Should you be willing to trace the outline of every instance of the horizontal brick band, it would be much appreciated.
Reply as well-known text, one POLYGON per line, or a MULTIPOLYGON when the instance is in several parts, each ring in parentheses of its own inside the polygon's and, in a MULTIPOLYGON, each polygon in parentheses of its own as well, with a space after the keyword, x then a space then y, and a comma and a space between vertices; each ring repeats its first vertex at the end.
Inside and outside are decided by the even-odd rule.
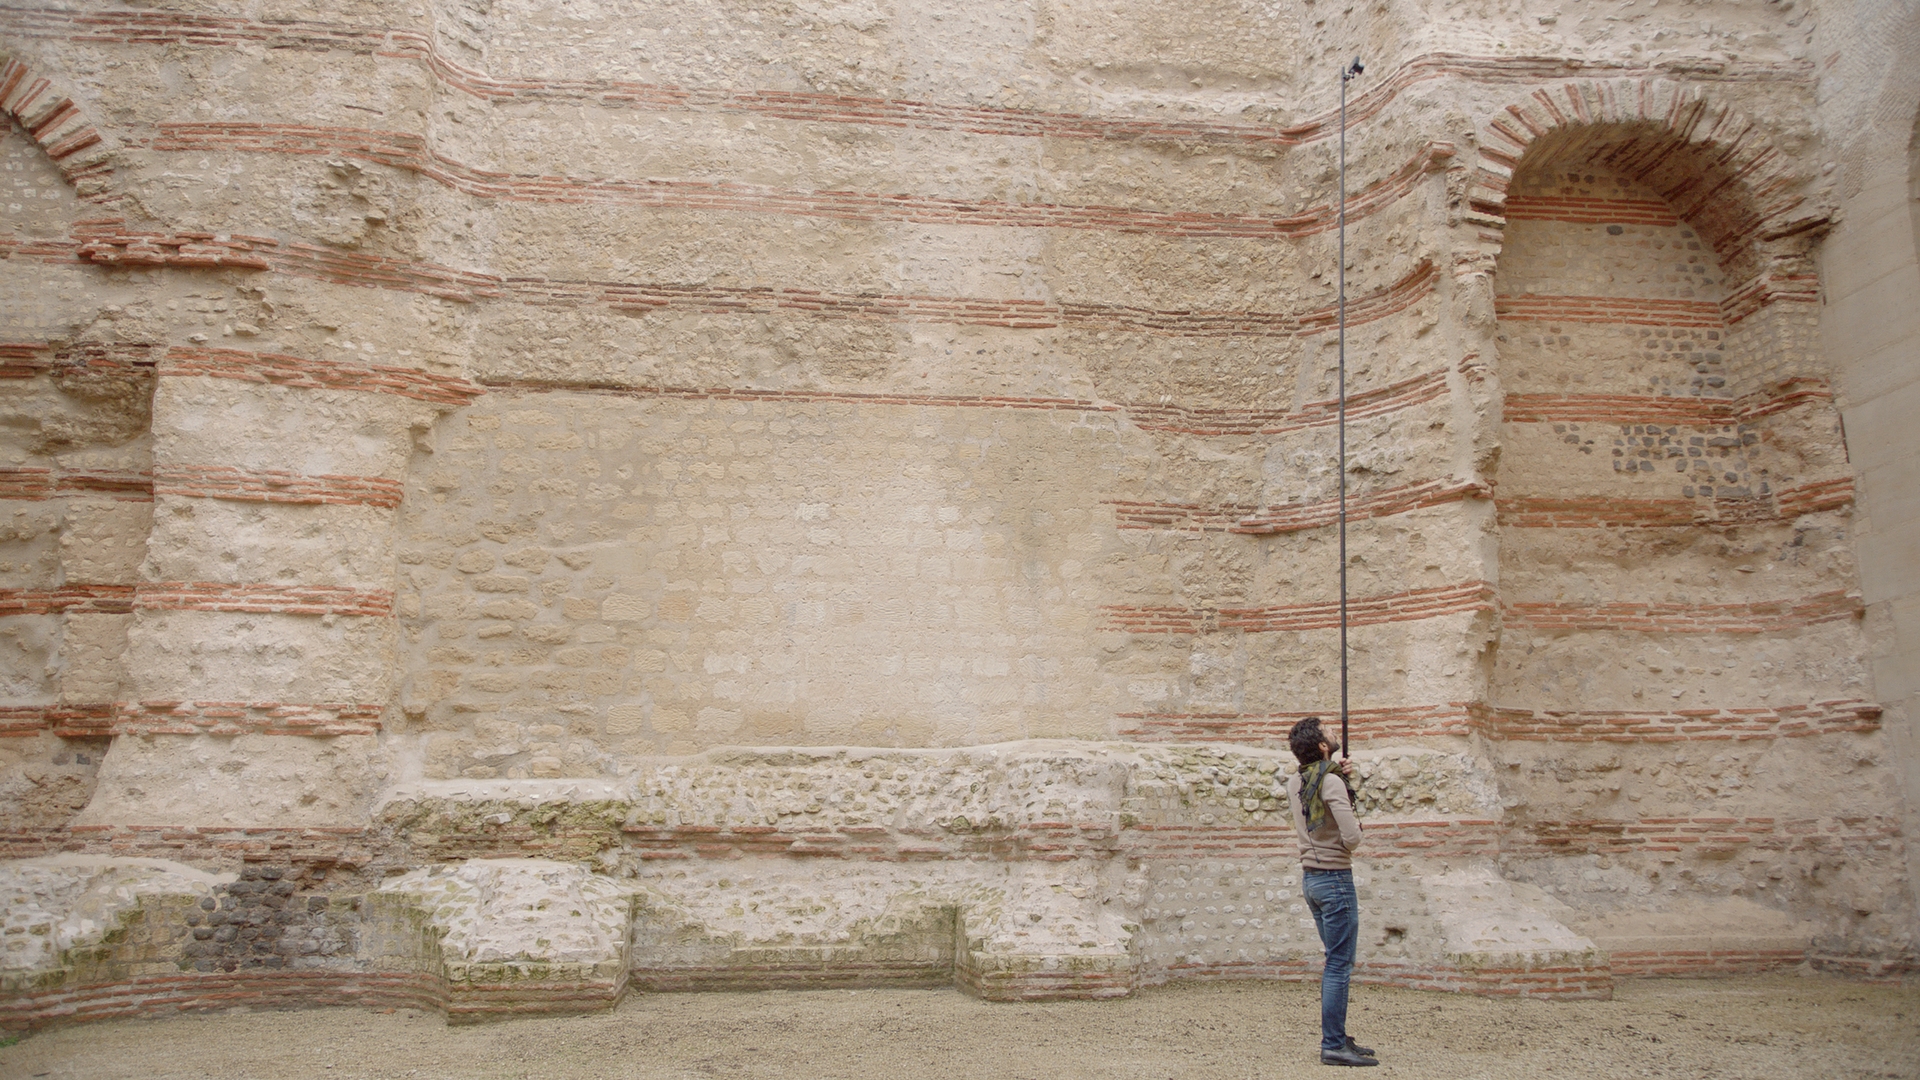
POLYGON ((265 255, 256 252, 250 243, 225 236, 188 234, 114 236, 89 240, 80 247, 79 256, 86 261, 102 265, 136 267, 224 268, 271 270, 273 265, 265 255))
MULTIPOLYGON (((1173 861, 1201 859, 1296 859, 1299 843, 1289 823, 1283 820, 1268 824, 1194 823, 1136 823, 1122 832, 1120 850, 1132 858, 1173 861)), ((1365 818, 1365 858, 1375 861, 1404 858, 1490 858, 1499 855, 1505 825, 1493 819, 1453 818, 1422 821, 1384 821, 1365 818)))
POLYGON ((170 377, 211 377, 293 387, 386 393, 444 405, 465 405, 485 391, 467 380, 405 368, 318 361, 280 354, 214 348, 170 347, 159 367, 159 375, 170 377))
POLYGON ((1510 321, 1535 321, 1723 329, 1726 324, 1720 304, 1709 301, 1599 296, 1526 294, 1514 296, 1502 295, 1495 297, 1495 313, 1498 318, 1510 321))
POLYGON ((42 342, 0 343, 0 379, 25 379, 48 375, 57 377, 74 376, 117 376, 135 379, 149 379, 154 376, 159 357, 164 353, 164 346, 149 344, 119 344, 87 343, 58 347, 42 342))
MULTIPOLYGON (((1841 699, 1794 706, 1735 707, 1664 712, 1587 710, 1570 712, 1515 709, 1469 702, 1349 709, 1350 736, 1355 743, 1416 737, 1479 735, 1490 740, 1605 742, 1716 741, 1793 738, 1878 730, 1882 706, 1858 699, 1841 699)), ((1259 713, 1121 713, 1121 737, 1142 742, 1202 743, 1219 742, 1252 745, 1284 745, 1291 726, 1309 716, 1338 717, 1337 703, 1321 709, 1259 713)))
POLYGON ((367 704, 306 704, 271 702, 183 702, 149 701, 120 703, 115 706, 112 733, 118 735, 201 734, 231 736, 246 734, 328 736, 377 734, 381 727, 382 706, 367 704))
MULTIPOLYGON (((183 827, 152 825, 71 826, 0 831, 0 858, 24 858, 64 851, 169 858, 193 863, 227 865, 260 860, 355 867, 494 857, 586 858, 617 843, 643 858, 735 860, 743 855, 815 855, 889 862, 992 857, 1059 859, 1125 854, 1154 859, 1292 859, 1298 842, 1282 819, 1271 823, 1143 823, 1074 827, 1062 824, 970 835, 930 837, 920 844, 865 835, 817 834, 803 846, 803 836, 771 828, 735 829, 712 826, 573 826, 561 822, 548 829, 510 825, 480 832, 435 834, 407 851, 404 838, 373 827, 183 827)), ((1579 853, 1722 853, 1733 850, 1856 852, 1885 849, 1903 836, 1897 817, 1885 816, 1790 818, 1699 815, 1695 816, 1517 822, 1490 819, 1366 820, 1367 858, 1539 856, 1579 853)))
POLYGON ((124 614, 133 611, 135 587, 131 585, 101 584, 90 585, 80 584, 47 589, 0 589, 0 616, 82 613, 124 614))
POLYGON ((1722 303, 1723 314, 1729 326, 1736 325, 1763 309, 1778 302, 1816 304, 1821 301, 1819 275, 1809 272, 1795 273, 1768 269, 1743 282, 1730 286, 1722 303))
MULTIPOLYGON (((515 280, 502 286, 512 297, 544 307, 596 302, 625 311, 681 310, 741 314, 795 311, 831 318, 863 318, 1049 329, 1064 326, 1201 337, 1283 337, 1318 334, 1334 327, 1338 309, 1330 304, 1300 312, 1271 312, 1248 310, 1158 309, 1109 304, 907 294, 853 294, 789 288, 745 288, 558 282, 547 283, 515 280)), ((1439 275, 1431 262, 1424 260, 1397 282, 1348 302, 1349 325, 1374 321, 1397 313, 1432 294, 1439 275)))
POLYGON ((1508 628, 1542 630, 1606 630, 1649 633, 1774 633, 1795 630, 1824 623, 1858 618, 1864 609, 1860 596, 1837 590, 1795 600, 1708 604, 1619 601, 1586 604, 1559 602, 1513 602, 1502 605, 1503 624, 1508 628))
MULTIPOLYGON (((1483 499, 1491 496, 1490 486, 1480 482, 1447 478, 1350 497, 1347 501, 1347 515, 1350 521, 1386 517, 1471 499, 1483 499)), ((1266 508, 1235 525, 1233 532, 1265 535, 1290 533, 1334 524, 1338 519, 1340 507, 1337 499, 1266 508)))
POLYGON ((228 267, 272 272, 338 284, 416 293, 461 302, 502 295, 501 278, 436 264, 333 249, 300 241, 253 235, 202 233, 129 233, 120 218, 77 223, 71 238, 0 238, 0 252, 52 262, 76 262, 109 266, 204 268, 228 267))
POLYGON ((75 613, 125 614, 135 610, 197 610, 312 615, 360 615, 386 617, 392 613, 392 592, 385 590, 359 590, 327 586, 175 582, 167 583, 71 585, 56 588, 0 590, 0 616, 75 613))
POLYGON ((1856 699, 1840 699, 1795 706, 1736 707, 1658 712, 1589 710, 1562 712, 1479 706, 1474 709, 1473 727, 1490 738, 1527 741, 1612 742, 1717 741, 1792 738, 1841 733, 1878 731, 1883 710, 1879 704, 1856 699))
POLYGON ((1656 978, 1746 975, 1762 974, 1799 966, 1809 960, 1805 949, 1741 949, 1709 948, 1705 949, 1639 950, 1610 950, 1608 954, 1610 968, 1615 976, 1621 978, 1637 977, 1656 978))
POLYGON ((1778 491, 1775 497, 1780 514, 1786 518, 1841 509, 1852 505, 1855 497, 1853 477, 1840 477, 1827 480, 1811 482, 1778 491))
MULTIPOLYGON (((1324 140, 1334 135, 1339 113, 1332 108, 1283 128, 1258 124, 1153 120, 811 92, 693 88, 615 79, 543 79, 531 74, 499 79, 443 56, 429 35, 414 31, 309 20, 260 20, 196 13, 128 11, 89 12, 42 8, 4 9, 0 24, 20 35, 78 41, 222 48, 257 43, 281 50, 354 52, 421 61, 444 87, 485 100, 578 102, 610 108, 740 113, 809 121, 1011 136, 1121 140, 1137 139, 1280 146, 1324 140)), ((1348 125, 1369 121, 1409 87, 1442 76, 1495 84, 1532 82, 1579 72, 1642 76, 1683 69, 1688 77, 1713 82, 1805 82, 1811 77, 1811 63, 1732 61, 1707 70, 1681 65, 1654 66, 1588 59, 1573 61, 1547 57, 1493 57, 1435 52, 1414 56, 1377 80, 1348 103, 1348 125)))
MULTIPOLYGON (((1319 630, 1340 626, 1340 606, 1337 601, 1293 605, 1223 608, 1194 608, 1175 606, 1103 606, 1110 628, 1136 633, 1198 634, 1219 631, 1267 632, 1319 630)), ((1348 605, 1348 625, 1359 626, 1422 620, 1447 615, 1494 610, 1493 588, 1486 582, 1470 582, 1465 584, 1414 590, 1380 596, 1351 598, 1348 605)))
POLYGON ((295 704, 275 702, 115 702, 34 706, 0 706, 0 737, 30 737, 45 733, 68 738, 101 738, 122 734, 307 735, 324 736, 378 733, 382 708, 376 705, 340 704, 295 704))
POLYGON ((1801 485, 1776 492, 1773 497, 1672 499, 1635 499, 1606 495, 1554 497, 1544 496, 1499 497, 1495 501, 1497 520, 1501 526, 1520 528, 1647 528, 1749 525, 1791 521, 1803 515, 1847 508, 1853 501, 1853 480, 1844 477, 1801 485))
MULTIPOLYGON (((1337 702, 1327 709, 1256 713, 1119 713, 1123 725, 1118 734, 1123 738, 1141 742, 1201 743, 1221 742, 1251 745, 1284 745, 1292 725, 1310 716, 1337 721, 1339 710, 1337 702)), ((1441 704, 1348 709, 1351 741, 1356 742, 1426 736, 1467 736, 1480 730, 1475 721, 1475 707, 1462 701, 1441 704)))
MULTIPOLYGON (((1110 231, 1191 238, 1294 239, 1330 231, 1339 223, 1338 207, 1326 203, 1292 214, 1168 211, 1119 206, 1024 203, 871 192, 789 190, 729 181, 593 179, 560 175, 513 175, 467 165, 431 148, 421 135, 388 130, 332 126, 216 122, 208 123, 163 123, 145 145, 158 153, 215 152, 344 157, 411 172, 473 197, 523 203, 616 204, 659 209, 789 215, 847 220, 1110 231)), ((1433 142, 1393 172, 1350 195, 1345 209, 1348 222, 1388 207, 1412 191, 1423 176, 1443 168, 1454 152, 1451 144, 1433 142)))
MULTIPOLYGON (((1591 603, 1515 602, 1499 604, 1503 624, 1508 628, 1542 630, 1609 630, 1662 633, 1771 633, 1858 617, 1863 609, 1860 597, 1839 590, 1795 600, 1716 604, 1620 601, 1591 603)), ((1195 634, 1237 630, 1245 632, 1307 631, 1337 627, 1341 619, 1338 601, 1279 606, 1200 608, 1177 606, 1103 605, 1109 628, 1140 634, 1195 634)), ((1348 625, 1359 626, 1411 621, 1495 609, 1494 588, 1484 581, 1348 600, 1348 625)))
POLYGON ((385 617, 392 615, 393 593, 389 590, 359 590, 334 586, 215 583, 211 582, 170 582, 139 585, 132 606, 141 610, 192 610, 265 614, 362 616, 385 617))
MULTIPOLYGON (((1315 402, 1295 411, 1193 407, 1142 403, 1117 403, 1080 399, 986 395, 939 395, 732 388, 696 388, 522 379, 483 379, 483 387, 532 393, 569 392, 619 395, 643 399, 679 399, 934 407, 982 408, 1123 414, 1141 429, 1202 436, 1279 434, 1333 424, 1337 418, 1337 402, 1315 402)), ((1349 397, 1348 417, 1351 422, 1390 413, 1437 399, 1447 392, 1445 373, 1431 373, 1349 397)))
POLYGON ((1508 221, 1528 220, 1580 224, 1613 224, 1675 227, 1682 222, 1664 200, 1552 195, 1513 195, 1505 203, 1505 216, 1508 221))
POLYGON ((0 1030, 17 1030, 85 1022, 141 1018, 154 1018, 233 1009, 298 1009, 346 1006, 381 1008, 440 1009, 446 1004, 447 989, 441 977, 419 972, 349 972, 326 970, 264 971, 130 975, 123 979, 44 989, 0 999, 0 1030))
MULTIPOLYGON (((825 318, 936 322, 1032 329, 1071 327, 1198 337, 1283 337, 1316 335, 1336 328, 1338 306, 1329 304, 1296 312, 1146 308, 1127 305, 920 294, 846 293, 799 287, 739 287, 518 277, 510 279, 438 265, 343 252, 261 236, 127 233, 110 224, 67 240, 0 239, 0 251, 59 262, 76 260, 104 265, 241 266, 353 286, 414 292, 467 302, 491 298, 555 309, 595 306, 631 314, 673 310, 713 314, 764 314, 782 311, 825 318)), ((1348 325, 1363 324, 1396 315, 1433 294, 1439 275, 1431 261, 1423 260, 1398 281, 1348 300, 1348 325)))
MULTIPOLYGON (((680 964, 639 967, 630 972, 630 986, 645 992, 681 992, 791 990, 876 987, 925 988, 951 986, 955 980, 951 956, 928 959, 911 958, 851 959, 855 949, 844 949, 812 964, 754 957, 751 961, 713 964, 680 964)), ((862 950, 858 955, 869 956, 880 950, 862 950)))
MULTIPOLYGON (((1278 435, 1336 424, 1339 414, 1337 399, 1310 402, 1295 411, 1131 403, 1122 406, 1132 421, 1144 429, 1202 436, 1251 435, 1278 435)), ((1446 372, 1428 372, 1377 389, 1348 394, 1346 416, 1350 423, 1411 408, 1440 398, 1448 392, 1446 372)))
POLYGON ((62 497, 103 496, 119 501, 151 501, 154 481, 151 474, 131 471, 75 471, 33 467, 0 468, 0 500, 23 500, 36 501, 62 497))
MULTIPOLYGON (((1606 963, 1597 959, 1592 965, 1478 966, 1464 969, 1452 963, 1369 959, 1356 962, 1352 975, 1353 982, 1364 985, 1498 997, 1523 997, 1556 1000, 1611 999, 1614 974, 1606 963)), ((1300 959, 1272 960, 1208 962, 1181 961, 1143 972, 1141 985, 1158 985, 1173 981, 1224 981, 1229 980, 1318 981, 1322 963, 1300 959)))
POLYGON ((179 466, 156 468, 152 481, 152 494, 251 502, 305 504, 356 505, 391 509, 400 505, 405 488, 400 482, 380 477, 327 474, 307 475, 278 470, 248 470, 218 466, 179 466))
MULTIPOLYGON (((1118 528, 1203 532, 1231 532, 1258 535, 1282 534, 1323 527, 1338 522, 1339 500, 1335 499, 1262 507, 1245 504, 1208 505, 1110 500, 1118 528)), ((1349 497, 1346 508, 1349 521, 1385 517, 1490 495, 1491 489, 1485 484, 1448 478, 1349 497)))
POLYGON ((71 738, 104 737, 111 735, 116 706, 112 703, 63 704, 50 705, 14 705, 0 706, 0 737, 32 737, 45 733, 71 738))
POLYGON ((1509 423, 1569 422, 1636 425, 1720 426, 1751 422, 1805 405, 1830 403, 1834 397, 1831 387, 1824 379, 1792 378, 1738 398, 1707 398, 1638 394, 1508 394, 1504 400, 1503 419, 1509 423))
POLYGON ((1690 817, 1536 821, 1510 831, 1501 843, 1503 854, 1530 856, 1579 854, 1690 853, 1726 854, 1741 851, 1797 852, 1814 851, 1841 853, 1902 843, 1902 829, 1896 818, 1868 815, 1848 819, 1828 818, 1794 819, 1702 815, 1690 817))

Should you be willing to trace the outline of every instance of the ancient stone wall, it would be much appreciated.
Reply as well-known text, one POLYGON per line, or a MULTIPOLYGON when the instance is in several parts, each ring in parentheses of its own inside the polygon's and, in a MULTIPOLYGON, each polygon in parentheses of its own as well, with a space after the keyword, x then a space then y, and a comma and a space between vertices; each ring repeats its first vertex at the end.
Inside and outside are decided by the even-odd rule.
POLYGON ((1353 735, 1369 823, 1363 975, 1437 989, 1604 995, 1614 974, 1748 970, 1808 962, 1884 976, 1914 965, 1912 761, 1897 607, 1873 608, 1902 563, 1860 538, 1858 430, 1841 424, 1860 340, 1822 307, 1847 179, 1825 163, 1847 136, 1816 42, 1853 9, 1703 0, 1687 12, 1509 2, 1159 6, 1069 3, 434 3, 0 10, 8 233, 0 236, 4 678, 0 786, 11 887, 49 917, 112 880, 119 900, 70 950, 17 963, 7 1023, 286 998, 303 978, 334 1000, 435 1002, 457 1017, 595 1006, 639 989, 935 980, 997 998, 1117 994, 1164 978, 1308 977, 1314 962, 1280 790, 1287 727, 1338 710, 1336 287, 1340 66, 1366 57, 1347 108, 1347 410, 1353 735))

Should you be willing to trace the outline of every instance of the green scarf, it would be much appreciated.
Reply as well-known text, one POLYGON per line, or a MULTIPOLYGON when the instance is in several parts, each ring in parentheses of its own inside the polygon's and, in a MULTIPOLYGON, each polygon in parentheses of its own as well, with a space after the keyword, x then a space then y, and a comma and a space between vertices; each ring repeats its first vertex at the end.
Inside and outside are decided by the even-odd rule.
MULTIPOLYGON (((1333 767, 1334 761, 1329 758, 1299 768, 1302 778, 1300 795, 1308 832, 1316 831, 1329 820, 1330 813, 1322 793, 1324 780, 1333 767)), ((1354 780, 1342 775, 1351 797, 1357 785, 1354 780)))

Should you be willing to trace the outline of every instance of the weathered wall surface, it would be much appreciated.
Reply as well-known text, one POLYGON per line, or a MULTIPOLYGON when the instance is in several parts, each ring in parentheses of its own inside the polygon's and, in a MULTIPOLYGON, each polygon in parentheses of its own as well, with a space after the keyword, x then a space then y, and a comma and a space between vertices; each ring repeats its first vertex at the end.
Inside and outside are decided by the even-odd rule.
POLYGON ((1920 45, 1920 10, 1911 4, 1836 4, 1821 33, 1828 60, 1821 83, 1821 117, 1838 135, 1826 149, 1821 167, 1838 177, 1842 214, 1821 255, 1828 302, 1822 313, 1821 343, 1836 368, 1851 461, 1859 480, 1860 514, 1858 556, 1872 650, 1874 688, 1886 705, 1902 783, 1908 795, 1906 835, 1914 836, 1914 792, 1920 792, 1920 745, 1913 726, 1920 721, 1915 675, 1920 674, 1920 628, 1916 628, 1915 561, 1920 549, 1920 458, 1903 428, 1907 409, 1920 389, 1920 317, 1910 300, 1920 288, 1920 216, 1920 84, 1907 61, 1920 45))
MULTIPOLYGON (((1912 171, 1889 141, 1916 129, 1882 44, 1849 58, 1879 10, 1705 1, 1667 10, 1434 0, 1325 11, 1316 5, 896 4, 436 3, 413 7, 14 8, 0 14, 5 112, 0 575, 0 791, 10 854, 142 855, 237 872, 248 912, 312 901, 309 920, 193 948, 197 974, 272 1001, 304 971, 345 1001, 420 994, 459 1015, 602 1003, 626 988, 934 976, 994 997, 1116 993, 1164 977, 1298 976, 1309 970, 1274 777, 1287 726, 1338 709, 1334 303, 1339 67, 1366 57, 1349 106, 1348 362, 1354 737, 1373 778, 1367 972, 1406 983, 1548 994, 1603 993, 1611 973, 1753 969, 1806 960, 1884 974, 1912 966, 1916 910, 1901 518, 1900 333, 1869 313, 1904 265, 1878 225, 1912 171), (551 957, 512 933, 550 888, 593 911, 551 957), (733 901, 750 878, 753 902, 804 913, 787 927, 733 901)), ((136 968, 106 940, 98 967, 43 958, 70 1005, 136 968)), ((169 870, 134 890, 168 912, 184 901, 169 870)), ((168 924, 158 949, 244 924, 168 924)), ((153 1002, 192 1002, 192 980, 155 985, 153 1002)))

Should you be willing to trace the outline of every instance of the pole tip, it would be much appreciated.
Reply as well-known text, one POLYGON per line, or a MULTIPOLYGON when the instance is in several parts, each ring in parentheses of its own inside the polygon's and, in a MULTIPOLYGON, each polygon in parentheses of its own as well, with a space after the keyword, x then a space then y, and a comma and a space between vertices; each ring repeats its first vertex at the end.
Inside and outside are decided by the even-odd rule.
POLYGON ((1358 76, 1364 72, 1364 65, 1360 58, 1356 57, 1353 60, 1347 70, 1343 72, 1343 78, 1350 79, 1358 76))

